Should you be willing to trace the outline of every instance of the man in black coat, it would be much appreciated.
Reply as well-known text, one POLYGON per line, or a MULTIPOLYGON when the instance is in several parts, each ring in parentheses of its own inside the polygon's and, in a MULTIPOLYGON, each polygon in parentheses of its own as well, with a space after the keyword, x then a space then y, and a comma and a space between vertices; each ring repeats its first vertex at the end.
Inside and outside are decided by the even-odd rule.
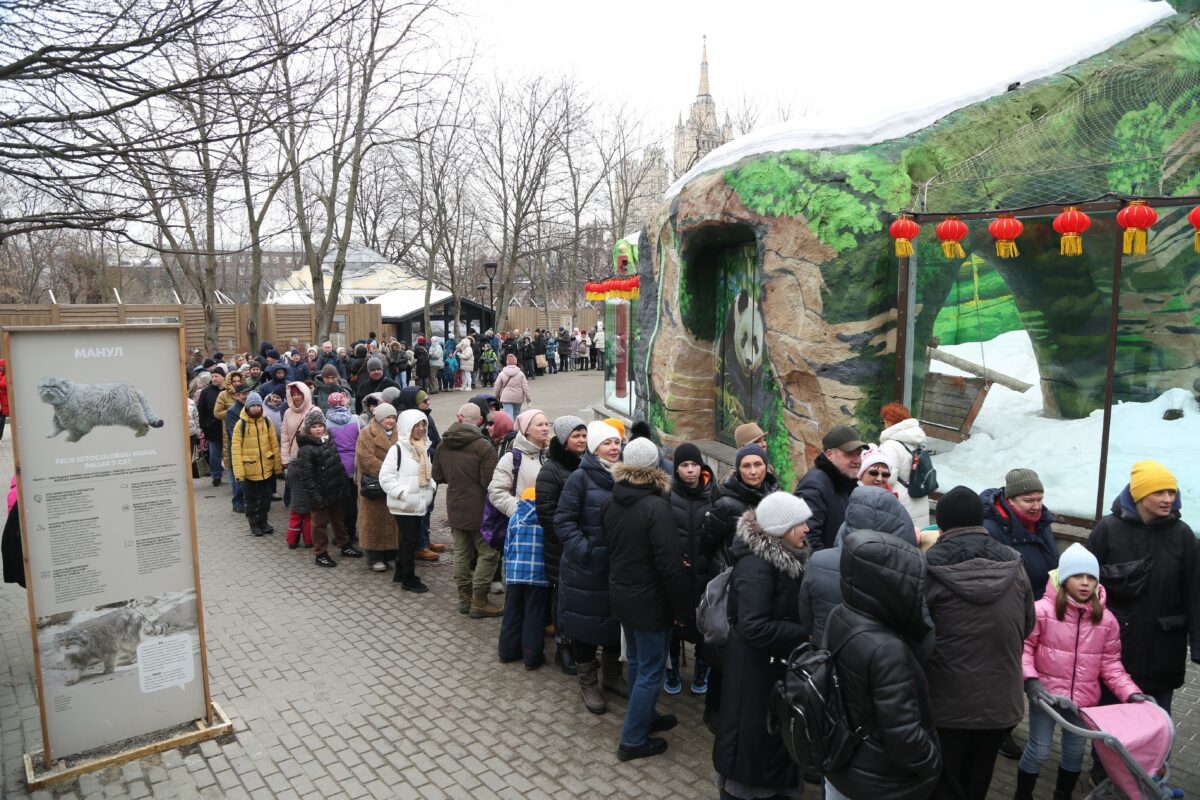
POLYGON ((367 375, 359 378, 355 395, 355 402, 356 412, 361 414, 363 401, 367 395, 377 392, 381 393, 388 388, 400 388, 394 381, 386 377, 382 359, 377 356, 371 356, 366 363, 365 368, 367 375))
POLYGON ((861 463, 861 453, 866 447, 858 432, 848 425, 836 425, 827 432, 822 441, 823 453, 817 456, 812 467, 798 483, 793 494, 806 501, 812 513, 807 541, 813 551, 831 546, 844 520, 846 508, 851 494, 858 484, 857 476, 861 463))
POLYGON ((207 441, 209 462, 213 486, 220 486, 224 470, 222 464, 223 430, 222 421, 214 415, 216 401, 224 389, 225 375, 219 370, 214 370, 211 374, 211 382, 201 393, 197 403, 199 426, 207 441))
POLYGON ((1034 628, 1035 618, 1032 591, 1018 552, 993 540, 983 526, 982 505, 976 492, 959 485, 939 499, 935 515, 942 535, 927 553, 928 576, 926 597, 935 632, 935 648, 926 665, 944 766, 935 797, 982 800, 987 796, 994 764, 1001 742, 1025 716, 1022 663, 1024 641, 1034 628))
POLYGON ((670 490, 670 477, 658 467, 661 454, 649 439, 636 439, 626 446, 622 461, 613 466, 614 489, 603 510, 603 528, 609 551, 609 585, 613 614, 620 622, 625 635, 629 690, 627 709, 617 754, 621 762, 660 754, 667 749, 667 741, 649 734, 673 728, 677 721, 674 715, 659 715, 655 708, 665 671, 667 649, 673 625, 687 625, 692 617, 673 512, 664 495, 670 490))

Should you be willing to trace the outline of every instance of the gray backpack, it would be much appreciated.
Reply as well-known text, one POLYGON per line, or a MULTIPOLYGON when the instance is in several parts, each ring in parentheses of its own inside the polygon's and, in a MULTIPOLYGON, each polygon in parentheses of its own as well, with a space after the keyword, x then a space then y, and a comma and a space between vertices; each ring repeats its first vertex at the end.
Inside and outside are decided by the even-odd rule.
POLYGON ((727 567, 708 582, 696 610, 696 626, 706 645, 718 647, 725 645, 729 637, 731 625, 728 606, 733 567, 727 567))

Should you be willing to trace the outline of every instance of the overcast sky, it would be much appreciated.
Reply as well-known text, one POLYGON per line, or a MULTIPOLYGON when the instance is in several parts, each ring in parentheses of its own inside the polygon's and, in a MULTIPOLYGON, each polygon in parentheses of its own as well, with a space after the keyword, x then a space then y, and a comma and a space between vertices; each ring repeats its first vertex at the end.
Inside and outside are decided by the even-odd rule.
POLYGON ((720 115, 742 93, 760 99, 765 109, 784 97, 794 110, 812 108, 811 116, 834 125, 977 92, 981 83, 1006 85, 1018 68, 1059 61, 1106 37, 1113 40, 1171 13, 1169 3, 1146 0, 1007 0, 999 4, 965 0, 864 0, 836 2, 717 0, 606 0, 599 2, 552 0, 469 0, 469 23, 480 40, 482 71, 574 73, 604 101, 622 101, 665 132, 688 107, 697 92, 702 35, 707 34, 712 92, 720 115))

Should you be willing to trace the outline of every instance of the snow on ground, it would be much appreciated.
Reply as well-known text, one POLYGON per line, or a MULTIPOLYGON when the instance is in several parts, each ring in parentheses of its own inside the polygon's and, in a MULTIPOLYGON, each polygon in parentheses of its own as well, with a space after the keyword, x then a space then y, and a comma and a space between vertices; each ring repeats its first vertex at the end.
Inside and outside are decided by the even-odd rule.
MULTIPOLYGON (((1045 485, 1047 506, 1058 513, 1087 517, 1094 513, 1103 419, 1102 409, 1083 419, 1065 420, 1044 417, 1037 367, 1029 337, 1024 331, 1006 333, 982 345, 975 343, 942 347, 949 353, 1035 385, 1023 394, 994 384, 967 440, 935 458, 941 492, 961 483, 977 491, 1003 485, 1005 473, 1013 467, 1035 468, 1045 485)), ((1180 482, 1186 518, 1189 498, 1200 498, 1200 450, 1178 444, 1200 442, 1200 407, 1191 391, 1177 387, 1146 403, 1120 403, 1114 407, 1104 501, 1104 512, 1127 482, 1130 470, 1135 461, 1152 457, 1167 466, 1180 482), (1167 409, 1182 409, 1182 419, 1167 421, 1161 418, 1167 409)), ((935 372, 957 375, 965 374, 947 365, 933 362, 935 372)))
MULTIPOLYGON (((766 127, 733 140, 712 151, 667 189, 664 198, 674 197, 694 177, 723 168, 755 154, 793 150, 814 150, 871 144, 902 137, 926 127, 954 111, 1002 93, 1014 82, 1024 83, 1050 76, 1105 50, 1175 13, 1169 2, 1138 0, 1093 0, 1086 23, 1080 24, 1078 7, 1072 3, 1044 3, 1034 24, 1026 14, 990 13, 985 21, 968 22, 964 28, 957 16, 948 22, 958 28, 951 36, 976 36, 970 40, 976 48, 1001 47, 963 60, 952 47, 942 47, 938 33, 928 26, 937 21, 920 17, 919 10, 912 18, 921 29, 914 48, 906 51, 900 81, 908 74, 918 81, 936 80, 945 92, 934 102, 912 104, 908 91, 893 91, 891 103, 861 102, 861 94, 853 82, 844 86, 844 96, 852 99, 809 116, 766 127), (977 39, 985 27, 987 42, 977 39), (983 26, 970 33, 972 24, 983 26)), ((862 52, 851 47, 845 50, 845 58, 862 59, 862 52)), ((899 20, 898 39, 906 37, 905 20, 899 20)))

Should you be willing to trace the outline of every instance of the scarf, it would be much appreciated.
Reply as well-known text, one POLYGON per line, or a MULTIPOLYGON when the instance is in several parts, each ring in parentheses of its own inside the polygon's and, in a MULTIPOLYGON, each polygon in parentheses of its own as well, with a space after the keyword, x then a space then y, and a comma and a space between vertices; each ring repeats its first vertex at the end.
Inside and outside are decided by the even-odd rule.
POLYGON ((431 461, 428 451, 428 441, 423 439, 420 443, 415 443, 410 440, 410 444, 414 452, 413 454, 417 464, 417 475, 420 488, 428 487, 431 481, 431 461))
POLYGON ((1014 515, 1017 521, 1025 528, 1027 532, 1031 534, 1035 532, 1036 526, 1041 517, 1041 510, 1032 515, 1027 515, 1023 513, 1015 506, 1011 506, 1014 515))

